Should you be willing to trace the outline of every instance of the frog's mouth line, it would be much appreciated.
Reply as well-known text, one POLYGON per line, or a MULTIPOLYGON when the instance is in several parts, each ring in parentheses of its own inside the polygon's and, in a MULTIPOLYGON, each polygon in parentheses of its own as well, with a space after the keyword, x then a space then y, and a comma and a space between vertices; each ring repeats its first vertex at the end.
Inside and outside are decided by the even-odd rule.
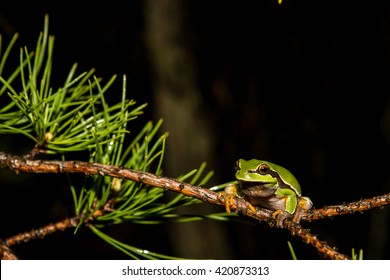
POLYGON ((279 186, 274 185, 270 186, 267 186, 267 182, 263 182, 255 181, 257 182, 244 181, 238 180, 240 183, 242 189, 246 189, 257 188, 260 190, 274 190, 278 188, 281 188, 292 189, 289 185, 285 184, 282 180, 278 180, 279 186))

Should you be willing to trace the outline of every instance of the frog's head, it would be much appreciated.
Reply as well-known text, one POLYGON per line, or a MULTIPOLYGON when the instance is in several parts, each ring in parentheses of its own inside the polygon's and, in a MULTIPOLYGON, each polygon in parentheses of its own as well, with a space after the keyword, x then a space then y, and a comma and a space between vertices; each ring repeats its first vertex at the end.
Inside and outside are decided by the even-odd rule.
POLYGON ((247 160, 239 159, 236 163, 235 167, 236 169, 236 179, 242 182, 257 183, 269 188, 286 187, 293 189, 299 196, 301 193, 300 187, 298 182, 294 176, 290 172, 284 168, 278 165, 265 161, 255 159, 247 160))

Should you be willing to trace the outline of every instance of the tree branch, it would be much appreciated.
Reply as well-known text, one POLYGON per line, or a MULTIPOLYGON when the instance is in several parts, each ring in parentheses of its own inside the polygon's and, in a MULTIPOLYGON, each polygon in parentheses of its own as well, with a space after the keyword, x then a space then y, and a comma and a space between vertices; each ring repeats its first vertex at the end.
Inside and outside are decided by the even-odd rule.
POLYGON ((338 216, 341 215, 352 214, 356 212, 360 212, 369 210, 373 208, 380 207, 380 208, 386 205, 390 205, 390 193, 370 198, 362 199, 358 201, 348 203, 344 203, 341 205, 325 206, 321 209, 314 209, 310 214, 310 210, 302 219, 308 221, 322 219, 326 217, 338 216))
MULTIPOLYGON (((125 168, 123 167, 78 161, 65 161, 33 160, 28 158, 7 154, 0 151, 0 167, 4 168, 8 168, 16 172, 39 173, 83 173, 89 175, 95 175, 106 176, 139 182, 148 185, 179 193, 188 196, 193 197, 205 202, 225 206, 226 204, 224 195, 202 187, 196 186, 170 178, 158 176, 154 174, 125 168)), ((301 219, 309 221, 320 219, 325 217, 350 213, 367 210, 372 208, 390 204, 390 194, 384 195, 339 206, 330 206, 323 209, 315 209, 307 211, 301 219)), ((299 225, 290 220, 286 219, 283 226, 288 229, 294 235, 300 236, 305 242, 316 247, 318 251, 326 255, 332 259, 348 259, 349 257, 338 252, 323 241, 318 240, 316 236, 310 233, 299 225)), ((80 217, 70 218, 53 225, 49 225, 37 230, 30 231, 8 239, 4 244, 8 246, 35 238, 41 238, 48 234, 58 230, 63 230, 68 227, 74 227, 78 224, 80 217)), ((249 210, 248 203, 243 199, 235 198, 230 208, 247 216, 259 220, 267 222, 272 226, 276 223, 272 215, 272 211, 266 209, 258 208, 256 212, 249 210)))

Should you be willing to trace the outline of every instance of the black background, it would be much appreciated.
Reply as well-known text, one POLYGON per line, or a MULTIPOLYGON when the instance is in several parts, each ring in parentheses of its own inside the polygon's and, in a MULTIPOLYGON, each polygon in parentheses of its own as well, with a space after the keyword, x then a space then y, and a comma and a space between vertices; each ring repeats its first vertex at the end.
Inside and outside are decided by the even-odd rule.
MULTIPOLYGON (((198 85, 201 90, 202 108, 212 132, 209 136, 213 146, 209 168, 215 171, 214 183, 228 182, 234 178, 234 161, 239 158, 257 158, 279 163, 293 172, 299 180, 304 194, 311 197, 316 207, 353 201, 389 192, 389 170, 388 157, 390 133, 389 65, 390 51, 390 6, 388 1, 286 1, 279 7, 276 0, 261 1, 186 1, 184 6, 188 31, 186 41, 190 43, 197 65, 198 85), (216 81, 222 81, 227 90, 222 98, 213 91, 216 81)), ((9 1, 1 6, 1 32, 5 43, 9 41, 15 31, 20 32, 19 45, 34 49, 46 12, 50 17, 50 33, 55 35, 53 83, 61 84, 75 61, 83 71, 95 67, 98 75, 107 79, 114 74, 126 74, 128 79, 128 91, 136 101, 150 103, 144 120, 165 118, 154 113, 158 104, 154 103, 150 60, 144 39, 145 19, 144 9, 146 1, 126 1, 112 0, 107 2, 69 1, 9 1)), ((72 215, 71 200, 65 178, 49 175, 15 175, 7 170, 1 170, 0 237, 4 238, 72 215)), ((389 207, 358 214, 320 221, 305 225, 322 239, 349 255, 351 248, 363 249, 367 259, 389 259, 389 207)), ((182 257, 256 259, 291 259, 285 241, 291 240, 299 259, 321 258, 315 250, 283 230, 270 229, 266 224, 221 223, 222 232, 226 241, 226 254, 207 249, 198 255, 187 255, 182 257)), ((106 244, 86 230, 74 236, 68 231, 12 248, 21 259, 118 259, 127 257, 106 244)), ((168 228, 153 226, 116 226, 107 232, 135 246, 167 254, 175 254, 173 235, 185 234, 168 228)), ((20 138, 0 135, 0 148, 4 151, 20 153, 28 148, 20 138)), ((204 238, 193 242, 199 242, 199 248, 209 248, 207 222, 202 225, 204 238)), ((186 170, 170 170, 168 176, 176 176, 186 170)), ((111 91, 113 101, 120 92, 119 86, 111 91)))

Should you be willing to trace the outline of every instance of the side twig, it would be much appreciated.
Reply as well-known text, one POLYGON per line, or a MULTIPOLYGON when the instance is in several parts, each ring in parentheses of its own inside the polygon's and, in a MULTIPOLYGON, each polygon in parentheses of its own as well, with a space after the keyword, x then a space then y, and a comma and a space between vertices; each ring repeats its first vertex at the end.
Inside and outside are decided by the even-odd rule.
POLYGON ((9 247, 5 245, 3 241, 0 238, 0 259, 3 260, 15 260, 19 259, 17 257, 14 253, 9 247))
POLYGON ((292 234, 292 235, 296 235, 303 239, 307 244, 310 244, 315 247, 318 251, 326 256, 331 259, 338 260, 346 260, 350 259, 350 257, 344 254, 339 253, 336 249, 331 247, 324 241, 319 240, 316 235, 313 235, 308 229, 304 229, 301 225, 297 224, 290 220, 286 220, 283 225, 288 229, 289 229, 292 234))
POLYGON ((382 207, 390 204, 390 193, 370 198, 362 199, 358 201, 347 203, 343 203, 342 205, 326 206, 321 209, 314 209, 310 214, 310 210, 303 219, 309 221, 321 219, 328 217, 350 214, 357 212, 363 213, 361 212, 369 210, 378 207, 382 207))
POLYGON ((0 242, 4 246, 9 247, 18 244, 30 241, 34 239, 41 239, 50 234, 54 233, 58 231, 64 231, 69 228, 76 228, 82 220, 87 225, 92 222, 96 218, 105 214, 112 205, 112 201, 109 201, 103 206, 101 210, 97 210, 90 216, 86 219, 80 215, 65 219, 56 223, 47 225, 43 227, 26 232, 18 234, 14 236, 8 238, 0 242))
POLYGON ((3 245, 8 247, 35 239, 41 239, 48 235, 58 231, 63 231, 68 228, 77 226, 81 218, 77 216, 76 217, 68 218, 58 222, 54 224, 50 224, 45 226, 38 229, 34 229, 30 231, 23 233, 18 234, 12 237, 8 238, 3 241, 3 245))

